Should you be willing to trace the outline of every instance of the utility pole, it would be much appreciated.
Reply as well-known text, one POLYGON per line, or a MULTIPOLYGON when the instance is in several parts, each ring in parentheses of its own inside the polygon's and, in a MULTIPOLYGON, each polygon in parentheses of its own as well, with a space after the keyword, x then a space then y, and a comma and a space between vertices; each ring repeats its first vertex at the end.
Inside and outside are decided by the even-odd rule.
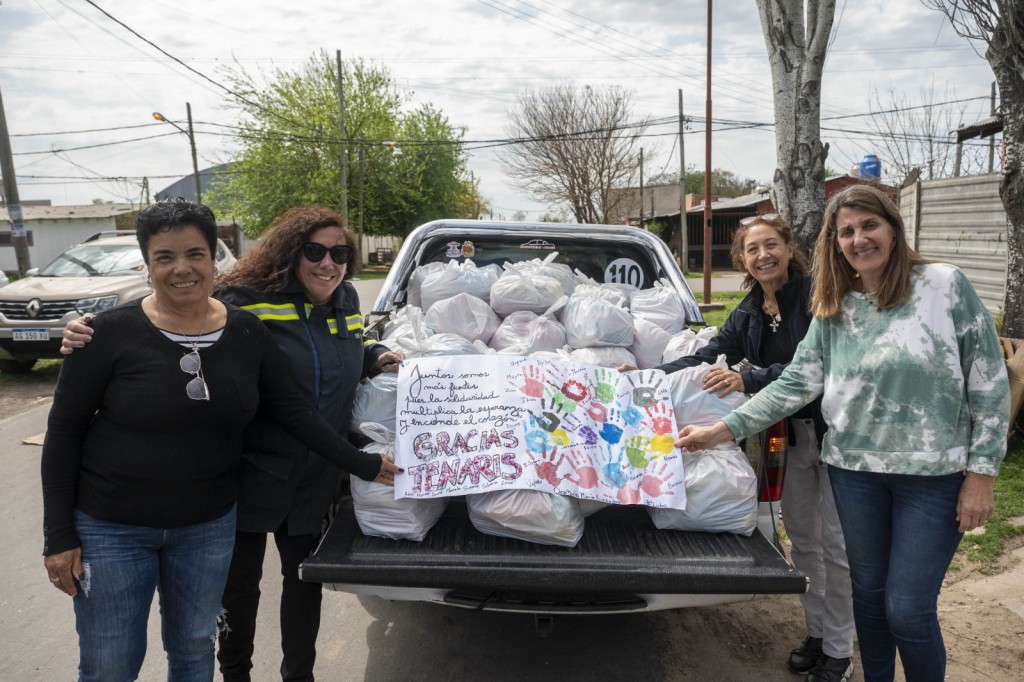
POLYGON ((684 275, 687 273, 688 263, 688 227, 686 217, 686 177, 685 154, 684 136, 685 122, 683 102, 683 91, 680 87, 678 91, 679 126, 680 174, 679 180, 680 188, 679 208, 680 212, 679 251, 680 257, 680 268, 684 275))
POLYGON ((188 131, 187 133, 190 143, 193 171, 194 186, 196 198, 196 203, 202 203, 200 175, 198 168, 197 153, 194 134, 192 116, 190 103, 186 102, 188 131))
POLYGON ((347 225, 348 217, 347 169, 347 142, 345 122, 345 113, 343 89, 343 70, 340 50, 336 50, 339 111, 339 147, 340 191, 341 215, 347 225))
POLYGON ((26 276, 26 272, 31 268, 31 264, 24 218, 16 183, 14 164, 2 98, 0 94, 0 172, 3 176, 3 185, 5 201, 10 221, 12 236, 12 241, 15 251, 18 270, 20 278, 26 276))
POLYGON ((360 132, 360 139, 358 152, 359 172, 358 199, 359 214, 358 223, 358 241, 361 254, 363 245, 364 211, 364 189, 365 167, 365 134, 360 132))
POLYGON ((712 0, 707 1, 707 56, 705 134, 705 166, 704 203, 703 284, 703 296, 705 304, 709 304, 711 300, 712 219, 711 200, 711 184, 712 168, 711 164, 712 120, 712 92, 711 88, 712 80, 711 62, 712 54, 712 0))
POLYGON ((643 171, 644 161, 643 148, 641 148, 639 154, 639 226, 642 231, 644 228, 644 175, 643 171))

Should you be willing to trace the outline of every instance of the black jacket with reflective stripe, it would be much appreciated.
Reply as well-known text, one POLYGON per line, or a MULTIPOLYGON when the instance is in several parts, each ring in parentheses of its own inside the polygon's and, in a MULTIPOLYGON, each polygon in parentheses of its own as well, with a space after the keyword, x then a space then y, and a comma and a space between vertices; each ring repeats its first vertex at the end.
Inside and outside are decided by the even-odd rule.
MULTIPOLYGON (((213 295, 258 316, 271 333, 287 360, 290 372, 308 399, 340 435, 347 433, 357 386, 386 347, 375 343, 364 344, 362 319, 356 289, 347 281, 337 288, 331 306, 314 306, 309 303, 300 284, 293 276, 283 292, 261 292, 239 286, 221 287, 213 295)), ((245 432, 238 507, 238 530, 248 532, 273 532, 287 519, 289 535, 317 534, 335 494, 341 471, 291 437, 273 417, 260 411, 245 432)))

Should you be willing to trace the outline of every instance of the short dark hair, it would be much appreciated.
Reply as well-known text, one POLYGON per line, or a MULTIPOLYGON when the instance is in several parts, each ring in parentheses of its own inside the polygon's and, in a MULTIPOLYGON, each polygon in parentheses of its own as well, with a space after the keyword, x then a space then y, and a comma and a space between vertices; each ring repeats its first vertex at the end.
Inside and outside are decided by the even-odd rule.
POLYGON ((135 227, 136 235, 144 260, 148 266, 148 244, 151 236, 159 232, 193 226, 201 232, 209 245, 211 256, 216 254, 218 233, 215 216, 207 206, 190 201, 182 197, 170 197, 146 208, 138 214, 135 227))

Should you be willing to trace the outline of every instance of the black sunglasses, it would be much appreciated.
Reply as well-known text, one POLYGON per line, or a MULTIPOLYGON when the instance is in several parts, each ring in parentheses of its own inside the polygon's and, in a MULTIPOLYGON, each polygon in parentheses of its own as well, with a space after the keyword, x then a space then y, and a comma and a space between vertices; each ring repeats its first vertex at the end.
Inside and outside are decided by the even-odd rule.
POLYGON ((329 252, 333 262, 337 264, 346 264, 351 256, 352 250, 348 245, 337 245, 332 247, 328 247, 316 242, 307 242, 302 244, 302 254, 305 259, 313 263, 318 263, 323 260, 324 256, 329 252))

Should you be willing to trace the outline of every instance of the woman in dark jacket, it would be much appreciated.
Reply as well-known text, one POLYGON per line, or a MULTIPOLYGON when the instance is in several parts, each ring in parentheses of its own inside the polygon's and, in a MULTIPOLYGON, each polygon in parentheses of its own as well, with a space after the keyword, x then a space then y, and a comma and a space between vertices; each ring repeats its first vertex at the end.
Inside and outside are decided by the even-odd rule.
MULTIPOLYGON (((792 651, 786 665, 792 673, 805 674, 808 681, 819 682, 846 679, 852 667, 854 629, 850 578, 844 543, 826 468, 819 460, 821 440, 825 431, 819 400, 788 418, 790 438, 782 500, 782 513, 792 548, 793 563, 811 579, 808 591, 801 597, 808 631, 805 642, 792 651)), ((807 274, 807 259, 794 245, 791 227, 776 213, 744 219, 733 238, 731 253, 735 269, 746 272, 743 286, 752 290, 727 319, 717 336, 695 353, 658 367, 668 373, 705 363, 714 363, 723 353, 730 367, 745 359, 755 367, 737 371, 716 368, 708 372, 704 389, 723 396, 735 391, 754 394, 774 381, 791 361, 797 345, 804 337, 810 324, 811 277, 807 274)))
MULTIPOLYGON (((282 350, 290 373, 317 411, 341 434, 348 430, 357 385, 362 377, 380 371, 396 371, 401 357, 379 344, 365 342, 357 292, 347 280, 359 271, 361 261, 355 237, 339 215, 326 209, 308 206, 292 209, 280 217, 235 267, 217 280, 214 296, 258 316, 282 350)), ((272 532, 279 552, 283 579, 280 612, 283 657, 282 680, 312 680, 320 618, 321 584, 300 581, 297 566, 315 549, 342 471, 289 435, 272 415, 259 412, 245 432, 234 552, 223 598, 224 620, 219 635, 218 659, 225 682, 249 681, 267 535, 272 532)), ((66 346, 74 347, 80 326, 68 327, 66 346)))

